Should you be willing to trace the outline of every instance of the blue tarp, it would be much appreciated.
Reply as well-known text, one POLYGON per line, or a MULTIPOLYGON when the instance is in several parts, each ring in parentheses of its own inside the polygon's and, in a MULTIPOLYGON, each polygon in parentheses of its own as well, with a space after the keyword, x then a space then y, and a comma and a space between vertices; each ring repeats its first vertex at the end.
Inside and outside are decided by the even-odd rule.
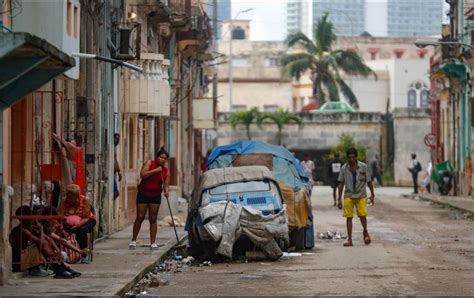
POLYGON ((227 145, 215 147, 208 158, 207 165, 208 168, 216 168, 232 166, 232 155, 251 154, 273 154, 273 173, 278 180, 282 180, 292 185, 301 187, 309 181, 301 166, 299 160, 294 157, 293 154, 283 147, 262 142, 246 140, 227 145))

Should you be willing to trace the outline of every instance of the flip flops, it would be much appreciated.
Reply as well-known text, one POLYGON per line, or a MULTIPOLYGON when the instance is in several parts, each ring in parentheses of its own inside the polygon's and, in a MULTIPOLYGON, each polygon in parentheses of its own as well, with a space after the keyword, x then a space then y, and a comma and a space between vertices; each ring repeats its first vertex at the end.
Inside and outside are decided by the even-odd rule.
POLYGON ((368 232, 365 232, 364 235, 364 242, 367 246, 368 245, 371 243, 371 240, 370 236, 368 232))
POLYGON ((345 247, 352 247, 353 245, 352 241, 353 240, 349 239, 342 245, 345 247))

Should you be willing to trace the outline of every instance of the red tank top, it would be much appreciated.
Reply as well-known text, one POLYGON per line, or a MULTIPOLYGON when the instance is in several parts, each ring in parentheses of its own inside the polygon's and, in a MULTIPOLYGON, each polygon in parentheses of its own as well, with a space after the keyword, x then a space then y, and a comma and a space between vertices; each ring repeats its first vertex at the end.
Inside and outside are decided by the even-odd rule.
MULTIPOLYGON (((167 177, 169 172, 168 168, 163 166, 161 171, 141 180, 137 190, 142 194, 146 196, 153 197, 161 195, 163 188, 163 184, 167 177)), ((151 160, 151 162, 149 170, 157 169, 158 165, 156 160, 151 160)))

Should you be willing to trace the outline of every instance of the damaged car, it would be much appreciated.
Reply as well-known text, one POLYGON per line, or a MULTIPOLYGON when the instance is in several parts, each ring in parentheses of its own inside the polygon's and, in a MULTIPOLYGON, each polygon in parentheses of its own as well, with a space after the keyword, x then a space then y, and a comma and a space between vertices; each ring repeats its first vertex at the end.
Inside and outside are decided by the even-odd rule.
POLYGON ((210 259, 220 256, 226 258, 234 258, 241 255, 245 255, 248 251, 261 251, 267 259, 275 260, 282 256, 282 250, 288 246, 288 220, 286 206, 283 202, 281 192, 275 177, 269 169, 263 166, 243 166, 239 167, 220 168, 206 171, 200 178, 198 183, 193 192, 189 207, 187 227, 189 237, 190 253, 200 259, 210 259))
POLYGON ((281 146, 274 145, 263 142, 250 140, 243 140, 235 143, 216 147, 213 149, 207 160, 207 169, 238 167, 248 165, 259 165, 267 167, 274 175, 282 194, 282 198, 287 207, 289 231, 290 246, 296 250, 310 249, 314 247, 314 234, 313 213, 311 201, 311 186, 308 178, 301 167, 299 162, 290 151, 281 146))

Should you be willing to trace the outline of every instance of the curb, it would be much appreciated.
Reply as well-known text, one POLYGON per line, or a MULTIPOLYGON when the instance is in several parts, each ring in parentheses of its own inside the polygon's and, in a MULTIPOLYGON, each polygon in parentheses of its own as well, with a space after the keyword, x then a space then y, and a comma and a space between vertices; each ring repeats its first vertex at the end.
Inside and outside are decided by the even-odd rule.
POLYGON ((426 201, 428 201, 441 206, 446 207, 460 211, 468 213, 472 215, 474 215, 474 210, 470 210, 459 206, 457 206, 445 201, 439 200, 438 199, 422 195, 417 195, 419 196, 410 196, 410 198, 415 199, 413 198, 417 197, 421 200, 426 201))
POLYGON ((153 262, 144 268, 138 273, 128 282, 119 290, 112 295, 123 297, 129 291, 134 287, 134 285, 144 278, 146 274, 154 269, 158 265, 164 261, 171 253, 177 245, 183 243, 188 237, 187 233, 180 238, 178 243, 174 243, 173 239, 173 244, 169 245, 165 245, 163 252, 158 258, 158 259, 153 262))

